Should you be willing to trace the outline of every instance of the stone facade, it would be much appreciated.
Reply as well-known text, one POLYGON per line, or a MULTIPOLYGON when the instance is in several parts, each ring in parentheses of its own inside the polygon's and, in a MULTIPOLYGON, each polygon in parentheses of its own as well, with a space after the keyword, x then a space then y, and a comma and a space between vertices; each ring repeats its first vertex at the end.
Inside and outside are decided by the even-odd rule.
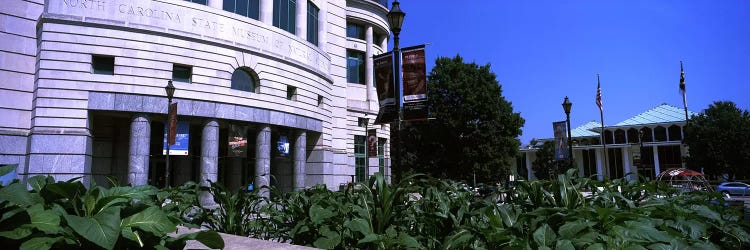
MULTIPOLYGON (((19 164, 16 175, 22 180, 35 175, 52 175, 61 180, 82 177, 83 181, 104 184, 106 176, 116 176, 122 183, 155 184, 163 175, 162 134, 168 107, 164 86, 173 79, 179 120, 190 124, 189 156, 171 156, 173 183, 191 180, 206 184, 208 180, 230 182, 235 186, 255 182, 255 186, 286 185, 289 190, 323 184, 332 189, 353 179, 355 160, 354 137, 367 135, 359 122, 361 117, 373 122, 378 107, 372 80, 372 56, 387 51, 388 28, 385 16, 388 10, 379 0, 296 0, 295 29, 292 33, 274 26, 273 0, 260 0, 257 20, 224 10, 223 0, 208 0, 206 5, 177 0, 152 1, 148 0, 10 0, 0 5, 0 93, 0 152, 0 164, 19 164), (347 49, 366 52, 366 84, 347 83, 347 49), (247 154, 237 159, 227 155, 228 127, 247 126, 247 154), (256 82, 252 92, 232 88, 233 74, 240 69, 250 72, 256 82), (317 45, 307 41, 308 5, 317 7, 317 45), (348 21, 366 26, 366 40, 346 37, 348 21), (114 58, 113 72, 103 74, 95 69, 94 57, 114 58), (274 148, 287 137, 293 153, 280 155, 274 148), (175 77, 177 66, 190 68, 188 81, 178 81, 175 77), (271 180, 271 173, 278 173, 284 180, 271 180)), ((389 127, 372 125, 379 138, 389 138, 389 127)), ((369 159, 369 169, 378 169, 378 160, 369 159)), ((386 148, 384 157, 388 166, 389 152, 386 148)))

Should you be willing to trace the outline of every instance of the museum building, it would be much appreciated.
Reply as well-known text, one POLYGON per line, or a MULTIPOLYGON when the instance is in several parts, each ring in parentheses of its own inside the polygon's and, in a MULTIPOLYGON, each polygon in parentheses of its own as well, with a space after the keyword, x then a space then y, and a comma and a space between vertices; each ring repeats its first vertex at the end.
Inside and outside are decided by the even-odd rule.
POLYGON ((386 20, 388 0, 8 0, 0 5, 0 118, 0 164, 17 164, 16 178, 23 180, 36 175, 50 175, 60 180, 82 177, 83 182, 108 186, 109 175, 124 184, 165 186, 166 181, 173 183, 219 181, 234 190, 252 183, 256 187, 272 184, 284 192, 324 183, 332 190, 347 182, 362 181, 377 171, 389 176, 389 126, 372 124, 379 108, 373 82, 372 56, 386 52, 390 29, 386 20), (170 81, 175 89, 172 101, 177 107, 176 141, 169 151, 169 175, 165 145, 168 99, 165 87, 170 81), (377 148, 366 147, 367 130, 375 129, 377 148))
MULTIPOLYGON (((667 169, 684 167, 683 157, 687 155, 687 147, 681 143, 684 135, 685 117, 685 110, 669 104, 661 104, 653 108, 613 125, 605 125, 601 135, 602 126, 599 122, 591 121, 571 130, 573 158, 578 168, 579 176, 588 177, 595 176, 598 180, 622 178, 634 179, 636 174, 650 180, 654 179, 658 174, 667 169)), ((530 145, 520 150, 520 154, 512 167, 518 176, 531 180, 536 179, 532 166, 540 143, 554 138, 540 139, 538 145, 530 145)), ((694 116, 696 112, 688 111, 688 116, 694 116)))

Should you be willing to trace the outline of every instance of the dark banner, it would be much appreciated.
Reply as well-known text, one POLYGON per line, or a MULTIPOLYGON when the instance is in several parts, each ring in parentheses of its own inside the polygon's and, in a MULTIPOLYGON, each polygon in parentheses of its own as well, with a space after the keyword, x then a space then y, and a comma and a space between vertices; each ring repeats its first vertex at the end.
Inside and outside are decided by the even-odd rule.
POLYGON ((168 141, 169 145, 173 145, 175 144, 177 129, 177 102, 170 104, 168 108, 168 125, 170 129, 169 128, 168 141))
POLYGON ((374 124, 386 124, 398 120, 398 112, 396 100, 398 87, 394 85, 393 62, 393 52, 389 52, 384 54, 378 55, 373 58, 374 65, 375 83, 378 96, 379 106, 379 112, 374 124))
POLYGON ((424 120, 428 119, 427 97, 426 84, 425 45, 416 46, 402 49, 403 94, 403 120, 407 121, 424 120))
POLYGON ((368 157, 377 157, 378 149, 378 141, 376 131, 376 129, 371 129, 367 131, 367 139, 368 153, 368 157))
POLYGON ((553 122, 554 136, 555 156, 555 160, 566 160, 570 157, 568 155, 567 130, 566 121, 561 121, 557 122, 553 122))
POLYGON ((228 145, 229 146, 228 151, 228 157, 237 157, 246 158, 247 154, 247 126, 241 126, 229 124, 229 128, 228 145))

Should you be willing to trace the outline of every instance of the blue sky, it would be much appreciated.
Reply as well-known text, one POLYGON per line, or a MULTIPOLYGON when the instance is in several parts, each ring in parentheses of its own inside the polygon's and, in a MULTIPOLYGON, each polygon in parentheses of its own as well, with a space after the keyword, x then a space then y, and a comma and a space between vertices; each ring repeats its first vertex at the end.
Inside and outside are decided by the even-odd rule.
POLYGON ((605 124, 609 125, 617 123, 663 103, 683 107, 679 89, 679 61, 684 60, 689 110, 699 112, 716 100, 734 101, 741 109, 750 110, 750 6, 750 1, 743 0, 701 1, 686 0, 600 1, 495 1, 401 0, 401 9, 407 13, 400 37, 402 47, 426 43, 431 43, 427 48, 428 73, 432 68, 436 57, 461 55, 465 61, 473 61, 481 65, 489 63, 502 86, 503 94, 526 121, 521 138, 521 143, 526 144, 533 138, 552 138, 552 122, 566 119, 561 104, 565 96, 569 96, 573 104, 571 115, 572 128, 593 120, 599 120, 599 110, 595 104, 596 74, 601 73, 605 124))

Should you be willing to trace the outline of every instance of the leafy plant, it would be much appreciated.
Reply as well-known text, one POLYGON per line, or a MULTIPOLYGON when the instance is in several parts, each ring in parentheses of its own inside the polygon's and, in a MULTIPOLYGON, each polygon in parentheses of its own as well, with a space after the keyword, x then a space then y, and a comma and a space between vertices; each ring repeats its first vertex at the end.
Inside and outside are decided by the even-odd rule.
POLYGON ((28 179, 27 184, 33 189, 27 190, 25 185, 17 181, 0 189, 0 241, 4 247, 26 249, 70 248, 99 249, 110 249, 154 247, 163 249, 184 248, 186 240, 197 240, 209 247, 223 248, 223 242, 217 233, 211 231, 188 234, 173 238, 166 235, 177 230, 176 225, 181 224, 181 220, 162 211, 156 199, 157 189, 151 186, 123 187, 115 187, 108 189, 98 186, 86 189, 83 184, 75 179, 63 182, 55 182, 52 177, 36 176, 28 179))

